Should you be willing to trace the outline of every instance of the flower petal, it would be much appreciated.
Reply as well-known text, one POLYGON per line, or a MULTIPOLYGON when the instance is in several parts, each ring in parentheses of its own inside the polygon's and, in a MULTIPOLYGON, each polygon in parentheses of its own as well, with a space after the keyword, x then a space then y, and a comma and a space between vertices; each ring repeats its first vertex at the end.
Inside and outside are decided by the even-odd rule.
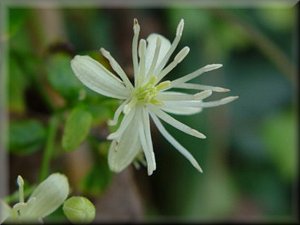
POLYGON ((161 109, 169 113, 171 113, 177 115, 191 115, 196 114, 202 111, 202 108, 198 107, 184 107, 178 106, 175 104, 173 105, 165 105, 161 107, 161 109))
POLYGON ((153 113, 155 113, 158 117, 166 122, 172 126, 192 136, 199 138, 206 138, 206 136, 200 132, 186 125, 175 119, 171 116, 159 109, 155 107, 149 107, 153 113))
POLYGON ((186 157, 195 168, 200 172, 202 172, 202 170, 199 164, 198 163, 188 150, 183 147, 182 145, 177 142, 175 138, 170 135, 159 120, 155 115, 155 114, 150 112, 151 117, 161 134, 173 145, 182 155, 186 157))
POLYGON ((69 184, 66 176, 58 173, 54 173, 41 183, 37 187, 33 192, 30 197, 28 201, 28 205, 22 209, 21 215, 24 219, 33 221, 41 218, 45 217, 55 211, 66 199, 69 193, 69 184))
MULTIPOLYGON (((160 42, 160 47, 156 61, 156 66, 155 64, 154 70, 155 72, 156 67, 161 63, 162 59, 163 59, 170 48, 171 44, 170 41, 163 36, 155 33, 153 33, 149 35, 147 39, 148 45, 146 51, 145 59, 146 65, 145 64, 146 70, 146 74, 148 74, 150 68, 153 60, 154 59, 155 51, 157 43, 157 38, 159 38, 161 43, 160 42)), ((153 74, 149 74, 150 76, 153 74)), ((159 74, 154 74, 157 75, 159 74)))
POLYGON ((140 139, 147 163, 148 175, 150 176, 156 168, 156 164, 155 157, 153 149, 152 139, 151 137, 150 122, 148 112, 147 113, 146 109, 141 109, 143 110, 142 115, 142 123, 139 124, 139 135, 140 139))
POLYGON ((11 207, 4 202, 5 201, 0 200, 0 224, 2 224, 6 219, 10 217, 12 211, 11 207))
POLYGON ((92 90, 100 94, 110 97, 121 99, 126 99, 129 94, 129 90, 123 85, 122 81, 110 72, 103 66, 100 63, 88 56, 82 56, 76 55, 71 62, 71 66, 75 74, 80 81, 86 86, 92 90))
POLYGON ((128 124, 128 125, 122 134, 118 141, 116 140, 113 141, 110 147, 108 155, 108 163, 111 170, 115 172, 119 172, 126 168, 134 159, 137 155, 141 149, 141 144, 139 138, 138 132, 137 131, 139 123, 141 123, 141 114, 140 116, 141 111, 139 110, 135 110, 135 115, 133 116, 137 119, 132 120, 132 122, 128 124))

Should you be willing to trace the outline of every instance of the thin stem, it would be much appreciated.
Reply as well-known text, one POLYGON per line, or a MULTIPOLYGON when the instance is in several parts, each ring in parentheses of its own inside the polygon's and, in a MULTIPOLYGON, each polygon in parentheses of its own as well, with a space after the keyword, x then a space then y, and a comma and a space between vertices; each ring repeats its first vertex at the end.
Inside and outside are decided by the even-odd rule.
POLYGON ((252 40, 254 44, 258 46, 262 53, 266 55, 277 67, 282 73, 284 75, 291 81, 295 81, 295 73, 296 69, 295 66, 282 50, 270 39, 257 29, 249 23, 241 19, 237 16, 231 13, 226 12, 225 10, 218 9, 214 9, 210 11, 224 20, 228 22, 237 27, 246 35, 252 40))
POLYGON ((54 115, 54 116, 50 118, 50 120, 48 130, 48 135, 46 144, 42 161, 41 169, 39 177, 40 182, 41 181, 45 179, 49 173, 50 161, 52 157, 54 149, 54 144, 56 133, 58 126, 59 122, 58 118, 54 115))

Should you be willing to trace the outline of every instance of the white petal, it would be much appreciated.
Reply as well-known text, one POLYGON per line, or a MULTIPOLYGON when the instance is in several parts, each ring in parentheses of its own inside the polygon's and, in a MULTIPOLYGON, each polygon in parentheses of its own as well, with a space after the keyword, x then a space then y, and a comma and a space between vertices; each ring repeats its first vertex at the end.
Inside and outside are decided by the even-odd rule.
POLYGON ((159 74, 162 69, 164 68, 168 61, 170 57, 176 48, 181 38, 184 25, 184 21, 185 20, 181 19, 177 27, 176 34, 176 35, 169 49, 166 53, 161 61, 156 68, 154 74, 159 74))
POLYGON ((11 207, 7 205, 4 201, 0 200, 0 224, 2 224, 6 219, 10 217, 12 211, 11 207))
POLYGON ((166 105, 161 107, 161 109, 169 113, 171 113, 177 115, 191 115, 196 114, 202 111, 202 108, 198 107, 183 107, 177 106, 176 104, 174 105, 166 105))
POLYGON ((188 150, 185 149, 182 145, 177 142, 175 138, 170 135, 164 127, 156 116, 152 113, 150 113, 151 116, 154 122, 158 129, 165 138, 184 156, 188 159, 193 166, 199 171, 202 172, 202 170, 198 163, 197 162, 188 150))
POLYGON ((66 199, 69 193, 69 184, 66 176, 58 173, 54 173, 41 183, 37 187, 33 192, 30 197, 28 201, 28 205, 21 211, 21 216, 27 219, 32 220, 36 220, 45 217, 53 212, 60 206, 61 206, 66 199))
POLYGON ((133 86, 130 81, 128 77, 124 71, 114 58, 111 56, 110 52, 109 52, 103 48, 100 49, 100 50, 103 56, 109 60, 111 66, 114 70, 121 78, 126 86, 131 89, 133 88, 133 86))
POLYGON ((119 117, 121 114, 125 106, 129 101, 131 99, 128 99, 122 103, 116 110, 114 114, 113 120, 109 120, 108 123, 108 125, 113 126, 117 124, 118 122, 119 117))
POLYGON ((172 126, 188 134, 198 138, 206 138, 206 136, 200 132, 186 125, 175 119, 171 116, 159 109, 155 107, 149 107, 153 113, 166 122, 172 126))
MULTIPOLYGON (((156 62, 154 69, 155 70, 162 60, 170 48, 171 44, 170 41, 163 36, 155 33, 151 34, 150 34, 147 39, 148 45, 146 51, 146 61, 145 59, 146 65, 146 73, 148 73, 152 63, 155 53, 156 46, 157 42, 157 38, 159 38, 161 43, 160 42, 160 47, 156 62)), ((148 74, 151 75, 153 74, 148 74)))
POLYGON ((212 94, 212 91, 210 90, 207 90, 194 94, 193 95, 180 92, 169 91, 165 92, 160 92, 157 96, 158 99, 164 101, 178 101, 187 100, 185 101, 192 100, 201 100, 208 97, 212 94))
POLYGON ((173 80, 169 88, 171 88, 177 86, 181 84, 189 81, 197 77, 206 72, 217 69, 223 66, 221 65, 223 64, 209 64, 211 65, 207 65, 189 74, 183 76, 175 80, 173 80))
POLYGON ((142 123, 139 124, 139 135, 140 139, 147 163, 148 175, 150 176, 156 168, 155 156, 154 154, 151 136, 150 124, 148 112, 144 109, 143 108, 142 119, 142 123))
POLYGON ((226 88, 213 86, 197 84, 189 83, 181 83, 177 85, 172 86, 174 87, 172 88, 181 88, 186 89, 203 90, 209 90, 217 92, 226 92, 230 91, 230 90, 226 88))
POLYGON ((132 58, 133 62, 134 76, 134 83, 136 86, 137 82, 138 66, 138 39, 140 31, 140 27, 138 23, 138 21, 135 17, 133 28, 134 34, 132 42, 132 58))
POLYGON ((207 102, 201 102, 201 107, 214 107, 226 104, 235 100, 239 97, 237 96, 229 96, 231 97, 227 97, 219 100, 207 102))
POLYGON ((141 149, 141 144, 139 139, 138 130, 139 123, 142 123, 141 118, 141 114, 140 116, 141 111, 137 110, 136 111, 135 118, 127 127, 118 141, 114 140, 111 145, 109 150, 108 157, 108 163, 111 170, 115 172, 119 172, 126 168, 134 159, 137 155, 141 149))
POLYGON ((80 81, 86 86, 92 90, 100 94, 110 97, 121 99, 126 99, 129 94, 129 90, 123 85, 122 81, 110 72, 103 66, 100 63, 88 56, 80 56, 78 55, 73 58, 71 62, 71 66, 75 74, 80 81))
POLYGON ((123 133, 127 128, 133 119, 136 115, 135 111, 136 111, 134 107, 127 115, 126 113, 119 127, 115 132, 110 134, 110 136, 109 134, 107 138, 108 140, 119 139, 122 135, 123 133))
POLYGON ((173 58, 175 59, 162 70, 160 72, 158 75, 157 83, 159 82, 172 70, 186 57, 190 50, 187 46, 180 50, 180 52, 173 58))

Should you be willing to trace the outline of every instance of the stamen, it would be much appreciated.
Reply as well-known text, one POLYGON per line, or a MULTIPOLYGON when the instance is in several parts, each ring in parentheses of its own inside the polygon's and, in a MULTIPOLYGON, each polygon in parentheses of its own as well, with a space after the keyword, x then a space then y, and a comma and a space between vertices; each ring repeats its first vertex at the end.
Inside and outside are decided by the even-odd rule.
POLYGON ((137 82, 137 78, 136 74, 138 73, 138 56, 137 54, 138 40, 140 29, 140 27, 138 23, 138 21, 135 17, 133 27, 134 35, 132 43, 132 51, 133 67, 134 71, 135 85, 137 82))
POLYGON ((161 40, 160 37, 157 37, 156 41, 156 45, 154 54, 152 62, 149 70, 147 74, 147 77, 149 77, 153 72, 157 62, 159 53, 160 51, 161 44, 161 40))
POLYGON ((184 21, 185 20, 181 19, 177 27, 176 36, 171 46, 166 54, 158 66, 155 70, 154 74, 159 74, 159 73, 164 66, 165 66, 171 55, 173 53, 177 46, 181 38, 184 25, 184 21))
POLYGON ((167 88, 171 85, 171 81, 167 80, 168 81, 164 81, 160 83, 156 86, 156 90, 159 91, 160 91, 167 88))
POLYGON ((189 47, 185 46, 187 47, 185 47, 175 56, 173 61, 164 69, 162 70, 158 76, 158 82, 162 79, 174 68, 186 57, 190 50, 189 47))
POLYGON ((103 48, 100 49, 100 50, 103 56, 109 60, 111 66, 114 70, 121 78, 127 87, 131 88, 132 90, 133 86, 128 78, 128 77, 124 71, 121 67, 111 55, 109 51, 108 51, 103 48))
POLYGON ((24 203, 24 182, 23 178, 19 175, 17 178, 17 183, 19 187, 19 201, 20 203, 24 203))

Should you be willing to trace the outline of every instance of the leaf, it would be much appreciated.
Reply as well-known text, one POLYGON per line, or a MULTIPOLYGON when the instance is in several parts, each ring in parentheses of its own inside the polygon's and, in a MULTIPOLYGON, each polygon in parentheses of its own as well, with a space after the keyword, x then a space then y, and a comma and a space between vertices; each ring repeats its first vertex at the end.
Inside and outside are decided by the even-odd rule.
POLYGON ((77 101, 80 96, 80 92, 85 88, 75 76, 72 70, 70 65, 71 57, 63 54, 56 54, 52 56, 51 57, 47 63, 48 79, 48 80, 51 86, 64 97, 68 99, 69 100, 75 99, 77 101))
POLYGON ((15 59, 12 57, 9 63, 9 71, 8 81, 9 87, 8 89, 9 93, 8 97, 9 103, 9 111, 17 113, 21 113, 25 111, 25 101, 24 97, 25 93, 24 93, 27 86, 28 86, 28 82, 25 77, 15 59))
POLYGON ((16 154, 30 154, 40 149, 45 142, 46 138, 46 130, 45 128, 39 121, 35 120, 24 120, 22 121, 12 121, 9 128, 9 151, 16 154))
POLYGON ((67 119, 63 134, 62 143, 63 148, 67 151, 71 151, 75 149, 84 141, 88 134, 91 126, 92 119, 92 115, 87 111, 84 108, 78 107, 72 110, 72 111, 67 119))

